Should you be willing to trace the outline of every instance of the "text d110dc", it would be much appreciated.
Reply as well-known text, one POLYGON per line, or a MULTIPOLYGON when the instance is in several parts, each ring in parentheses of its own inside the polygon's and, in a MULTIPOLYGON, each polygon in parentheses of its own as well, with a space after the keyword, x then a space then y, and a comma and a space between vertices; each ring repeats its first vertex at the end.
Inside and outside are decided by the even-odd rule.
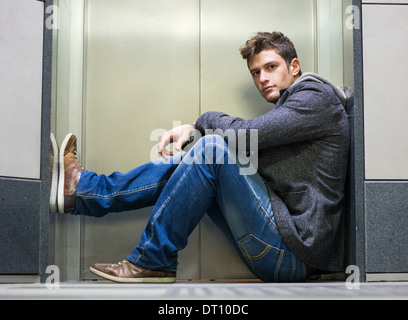
POLYGON ((202 308, 202 315, 248 315, 248 305, 242 305, 244 306, 236 305, 203 305, 202 308))

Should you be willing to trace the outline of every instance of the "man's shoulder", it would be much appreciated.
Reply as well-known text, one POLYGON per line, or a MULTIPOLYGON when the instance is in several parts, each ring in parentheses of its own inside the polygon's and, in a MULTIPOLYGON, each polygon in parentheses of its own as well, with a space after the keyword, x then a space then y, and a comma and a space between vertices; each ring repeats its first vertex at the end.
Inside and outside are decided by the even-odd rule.
POLYGON ((289 93, 294 93, 302 91, 310 91, 313 95, 313 92, 317 94, 322 93, 335 94, 329 85, 325 83, 309 80, 311 81, 306 80, 308 81, 304 81, 297 83, 296 83, 289 88, 288 89, 289 93))
POLYGON ((332 104, 336 104, 341 103, 337 96, 331 87, 327 84, 321 82, 311 81, 301 81, 303 82, 296 83, 289 88, 285 90, 281 98, 280 103, 281 104, 285 103, 286 101, 296 95, 298 99, 295 100, 300 99, 303 103, 307 103, 308 100, 313 104, 317 102, 321 103, 325 101, 326 102, 332 104))

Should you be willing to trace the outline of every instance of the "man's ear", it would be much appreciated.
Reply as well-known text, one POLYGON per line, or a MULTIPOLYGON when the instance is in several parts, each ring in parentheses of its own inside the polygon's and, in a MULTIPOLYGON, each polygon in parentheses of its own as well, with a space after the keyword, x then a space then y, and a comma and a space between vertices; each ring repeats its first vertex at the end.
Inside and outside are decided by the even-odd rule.
POLYGON ((301 69, 300 68, 300 60, 299 62, 298 58, 294 58, 291 63, 289 67, 289 70, 293 77, 295 77, 299 75, 301 69))

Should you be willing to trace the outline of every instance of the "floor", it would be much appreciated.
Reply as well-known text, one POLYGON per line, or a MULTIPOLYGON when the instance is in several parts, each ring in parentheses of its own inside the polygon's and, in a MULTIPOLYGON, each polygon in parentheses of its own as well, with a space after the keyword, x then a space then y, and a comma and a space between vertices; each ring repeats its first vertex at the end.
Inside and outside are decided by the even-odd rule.
POLYGON ((118 284, 110 282, 83 282, 61 283, 56 286, 43 284, 0 284, 0 300, 16 299, 21 300, 29 299, 34 300, 50 299, 55 300, 85 299, 90 300, 108 299, 133 300, 241 300, 322 299, 371 299, 379 299, 384 300, 389 299, 408 300, 408 282, 383 282, 367 283, 355 284, 353 290, 346 287, 346 282, 321 282, 290 284, 240 283, 204 282, 192 282, 186 281, 173 284, 118 284))

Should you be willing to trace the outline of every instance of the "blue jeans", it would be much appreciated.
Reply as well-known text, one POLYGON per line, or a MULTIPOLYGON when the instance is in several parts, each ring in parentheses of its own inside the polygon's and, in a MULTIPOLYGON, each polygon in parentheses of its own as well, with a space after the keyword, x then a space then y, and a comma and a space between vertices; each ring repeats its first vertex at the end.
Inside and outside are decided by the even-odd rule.
POLYGON ((178 252, 187 246, 188 237, 203 217, 207 213, 233 244, 241 258, 255 276, 266 282, 279 282, 304 281, 306 277, 306 265, 295 257, 283 242, 276 225, 272 209, 267 185, 259 174, 242 175, 242 161, 234 161, 238 157, 230 151, 227 144, 222 137, 215 135, 204 136, 188 153, 179 154, 166 161, 160 160, 143 165, 125 174, 116 172, 109 176, 101 175, 84 170, 77 189, 77 208, 75 214, 87 215, 101 217, 109 213, 134 210, 154 205, 153 211, 139 243, 129 255, 128 260, 142 267, 155 270, 176 271, 178 252))

